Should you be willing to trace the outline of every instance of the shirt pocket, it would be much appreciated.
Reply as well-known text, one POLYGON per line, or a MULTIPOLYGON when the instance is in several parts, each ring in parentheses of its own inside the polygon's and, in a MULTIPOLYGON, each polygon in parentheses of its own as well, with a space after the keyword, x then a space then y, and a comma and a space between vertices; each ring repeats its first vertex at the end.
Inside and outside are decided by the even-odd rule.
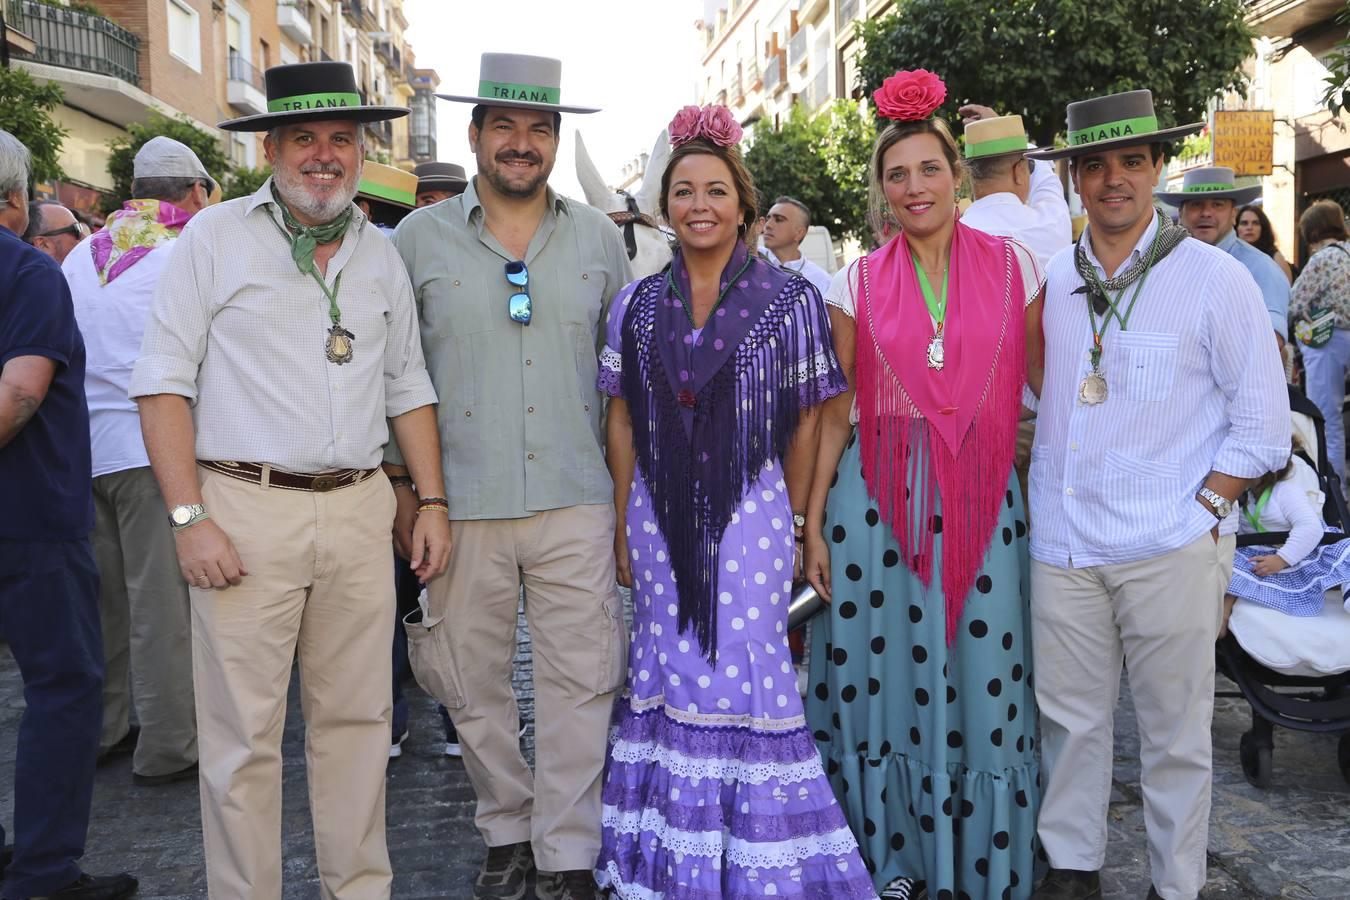
POLYGON ((1127 546, 1152 539, 1172 529, 1178 517, 1181 470, 1179 464, 1169 460, 1144 459, 1107 448, 1104 454, 1103 501, 1102 522, 1112 541, 1127 546))
POLYGON ((1121 399, 1148 402, 1164 401, 1169 397, 1175 380, 1180 340, 1177 334, 1125 331, 1115 337, 1118 352, 1117 363, 1118 373, 1106 372, 1108 384, 1114 379, 1121 399))

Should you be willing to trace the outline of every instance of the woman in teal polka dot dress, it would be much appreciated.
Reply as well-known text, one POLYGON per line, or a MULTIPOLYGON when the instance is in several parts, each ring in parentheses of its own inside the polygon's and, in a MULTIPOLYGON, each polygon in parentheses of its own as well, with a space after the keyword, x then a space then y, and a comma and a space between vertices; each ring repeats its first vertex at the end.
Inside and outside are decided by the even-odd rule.
POLYGON ((1034 256, 1015 241, 985 235, 956 222, 954 196, 962 165, 945 123, 903 110, 878 139, 871 166, 873 205, 901 235, 839 273, 828 294, 837 354, 849 377, 850 392, 827 402, 822 414, 821 450, 807 514, 807 577, 832 604, 814 628, 807 714, 827 771, 882 898, 913 898, 926 886, 929 897, 950 900, 1025 898, 1032 892, 1038 788, 1027 586, 1027 527, 1012 461, 1024 385, 1040 383, 1026 361, 1038 357, 1040 275, 1034 256))

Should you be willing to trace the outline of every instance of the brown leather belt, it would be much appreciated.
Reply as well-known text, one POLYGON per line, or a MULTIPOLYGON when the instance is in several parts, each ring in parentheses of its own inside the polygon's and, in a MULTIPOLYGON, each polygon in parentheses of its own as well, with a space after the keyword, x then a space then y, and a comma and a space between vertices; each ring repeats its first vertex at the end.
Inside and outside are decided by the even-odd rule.
MULTIPOLYGON (((374 474, 379 469, 346 469, 320 474, 305 474, 291 473, 269 468, 267 475, 267 486, 290 490, 317 492, 327 492, 358 484, 374 474)), ((230 461, 209 461, 199 460, 198 465, 223 475, 256 484, 263 484, 264 467, 253 463, 230 461)))

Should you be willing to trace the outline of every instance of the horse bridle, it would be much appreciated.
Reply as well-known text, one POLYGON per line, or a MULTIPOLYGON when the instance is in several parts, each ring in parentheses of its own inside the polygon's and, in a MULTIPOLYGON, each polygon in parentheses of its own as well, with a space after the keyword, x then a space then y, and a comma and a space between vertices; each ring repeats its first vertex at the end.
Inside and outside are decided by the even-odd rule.
POLYGON ((634 197, 626 191, 620 191, 616 192, 625 199, 626 209, 622 211, 612 212, 606 214, 623 232, 627 255, 630 261, 635 259, 637 252, 636 240, 634 226, 639 225, 654 228, 659 228, 650 215, 641 212, 634 197))

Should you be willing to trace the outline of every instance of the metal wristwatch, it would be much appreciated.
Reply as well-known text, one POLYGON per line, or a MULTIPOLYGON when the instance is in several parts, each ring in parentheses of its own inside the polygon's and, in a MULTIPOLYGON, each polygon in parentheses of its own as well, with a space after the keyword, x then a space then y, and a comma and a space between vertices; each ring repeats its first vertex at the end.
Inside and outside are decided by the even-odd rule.
POLYGON ((170 510, 169 515, 170 524, 175 532, 182 530, 210 517, 202 504, 186 504, 176 506, 170 510))
POLYGON ((806 521, 805 516, 800 513, 794 513, 792 521, 794 529, 801 529, 805 527, 806 521))
POLYGON ((1198 496, 1210 503, 1213 508, 1213 514, 1220 520, 1227 518, 1233 507, 1233 501, 1229 500, 1216 492, 1206 487, 1202 487, 1198 492, 1198 496))

